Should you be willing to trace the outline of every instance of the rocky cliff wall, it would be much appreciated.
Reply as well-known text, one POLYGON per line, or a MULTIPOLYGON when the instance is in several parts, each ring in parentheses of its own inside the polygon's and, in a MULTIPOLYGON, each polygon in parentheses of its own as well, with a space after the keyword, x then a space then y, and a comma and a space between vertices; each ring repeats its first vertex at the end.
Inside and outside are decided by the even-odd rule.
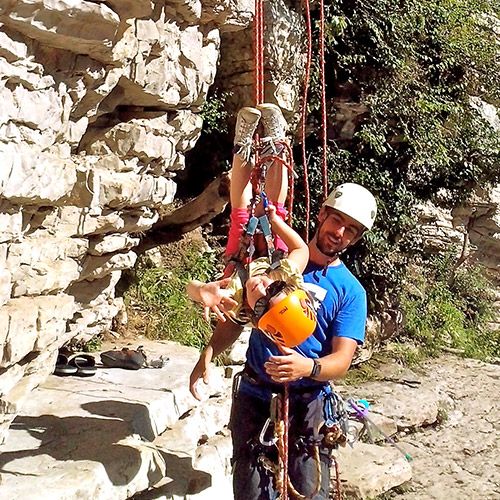
POLYGON ((477 189, 468 202, 456 207, 452 210, 442 209, 430 204, 421 207, 421 216, 420 233, 422 237, 422 246, 430 253, 446 252, 454 248, 457 252, 458 258, 463 250, 467 261, 482 265, 485 275, 490 281, 492 285, 492 290, 496 297, 496 305, 497 313, 491 324, 493 328, 500 329, 500 186, 488 191, 477 189))
MULTIPOLYGON (((87 339, 109 328, 123 307, 121 299, 115 297, 115 286, 123 270, 134 265, 139 234, 146 231, 158 220, 161 209, 175 200, 177 172, 185 167, 185 153, 195 145, 202 129, 200 110, 216 75, 221 52, 221 35, 228 32, 233 45, 225 45, 225 58, 243 61, 249 71, 252 57, 246 36, 239 41, 237 34, 248 28, 253 18, 252 0, 94 0, 2 0, 0 8, 0 441, 28 393, 52 372, 59 347, 73 338, 87 339)), ((300 26, 296 21, 286 35, 281 25, 276 33, 285 47, 287 35, 297 39, 300 26)), ((281 2, 276 2, 275 13, 286 9, 281 2)), ((287 103, 296 107, 296 94, 287 103)))
MULTIPOLYGON (((203 124, 199 112, 215 79, 220 89, 232 91, 227 108, 232 111, 253 101, 252 0, 0 0, 0 442, 26 396, 53 370, 58 348, 71 339, 87 340, 110 327, 123 310, 121 299, 115 296, 115 287, 123 270, 135 265, 138 237, 158 222, 163 208, 176 196, 176 173, 185 167, 185 153, 196 144, 203 124)), ((266 5, 266 98, 279 103, 290 121, 297 117, 303 61, 303 20, 297 6, 278 0, 266 5)), ((467 227, 477 260, 486 264, 497 279, 500 262, 498 242, 498 198, 446 213, 433 209, 424 217, 423 240, 432 249, 460 240, 467 227)), ((366 111, 341 100, 335 103, 336 120, 342 127, 341 139, 351 137, 359 116, 366 111)), ((376 328, 381 331, 385 320, 376 319, 376 328)))

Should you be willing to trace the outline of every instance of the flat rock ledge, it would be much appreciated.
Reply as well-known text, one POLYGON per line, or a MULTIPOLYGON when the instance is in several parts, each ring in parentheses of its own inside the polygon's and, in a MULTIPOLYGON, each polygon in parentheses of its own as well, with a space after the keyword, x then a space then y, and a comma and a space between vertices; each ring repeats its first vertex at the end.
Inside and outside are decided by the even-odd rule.
MULTIPOLYGON (((197 402, 188 391, 189 374, 198 357, 198 350, 167 342, 140 341, 150 359, 169 358, 162 368, 146 368, 135 371, 104 367, 98 363, 96 375, 88 378, 52 376, 32 393, 22 412, 12 424, 7 441, 0 448, 0 498, 12 500, 151 500, 232 498, 231 475, 231 442, 227 426, 230 410, 230 378, 225 378, 223 368, 214 368, 203 403, 197 402)), ((411 465, 394 447, 357 443, 339 450, 338 455, 345 498, 358 499, 372 498, 410 480, 412 475, 411 465)), ((390 418, 374 413, 374 420, 386 433, 394 434, 401 427, 402 417, 397 415, 398 405, 390 407, 389 402, 398 400, 402 408, 415 405, 413 388, 399 386, 383 404, 393 412, 390 418)))

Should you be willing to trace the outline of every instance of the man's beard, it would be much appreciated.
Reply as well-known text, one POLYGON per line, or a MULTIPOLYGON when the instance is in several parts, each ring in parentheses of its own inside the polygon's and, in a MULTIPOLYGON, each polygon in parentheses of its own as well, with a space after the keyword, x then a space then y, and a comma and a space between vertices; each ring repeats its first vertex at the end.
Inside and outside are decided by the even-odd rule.
POLYGON ((329 241, 328 235, 322 232, 323 223, 321 223, 317 230, 316 241, 316 245, 320 252, 325 255, 329 257, 335 258, 336 257, 343 252, 344 248, 339 245, 334 245, 332 248, 332 244, 329 241))
POLYGON ((334 257, 338 256, 341 252, 342 250, 338 249, 334 249, 325 243, 318 237, 316 243, 317 248, 321 251, 320 252, 329 257, 334 257))

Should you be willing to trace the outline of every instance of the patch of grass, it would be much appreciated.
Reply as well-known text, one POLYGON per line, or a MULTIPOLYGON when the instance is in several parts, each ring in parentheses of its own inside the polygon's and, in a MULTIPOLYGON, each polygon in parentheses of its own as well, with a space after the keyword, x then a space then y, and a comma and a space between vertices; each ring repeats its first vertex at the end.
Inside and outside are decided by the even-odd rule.
POLYGON ((212 325, 203 319, 200 306, 189 299, 185 291, 187 283, 192 279, 207 281, 214 279, 217 272, 217 258, 214 252, 205 250, 202 241, 192 240, 188 239, 171 245, 162 251, 163 256, 161 265, 157 267, 151 264, 147 258, 140 258, 130 277, 130 285, 124 294, 128 318, 127 329, 133 333, 153 339, 176 341, 184 345, 203 349, 212 332, 212 325))
POLYGON ((101 350, 102 340, 102 335, 97 335, 94 337, 88 342, 83 345, 81 350, 84 352, 90 352, 88 353, 95 352, 101 350))
POLYGON ((379 363, 375 359, 371 359, 359 365, 351 368, 349 370, 343 379, 343 382, 347 385, 359 385, 363 383, 373 381, 380 380, 381 376, 377 369, 379 363))
POLYGON ((393 360, 402 365, 412 368, 419 367, 425 359, 429 357, 430 353, 420 346, 409 342, 394 342, 387 346, 390 355, 393 360))
POLYGON ((490 329, 487 322, 492 318, 494 298, 490 290, 491 285, 482 274, 479 266, 463 266, 457 269, 455 251, 448 254, 421 261, 408 275, 408 279, 402 296, 401 305, 406 321, 402 337, 419 347, 420 353, 410 351, 402 344, 397 352, 405 360, 411 362, 413 357, 422 355, 435 356, 448 347, 462 353, 466 356, 486 360, 500 356, 500 332, 490 329))
POLYGON ((445 407, 440 405, 438 408, 437 419, 437 423, 440 424, 441 424, 449 420, 449 415, 445 407))

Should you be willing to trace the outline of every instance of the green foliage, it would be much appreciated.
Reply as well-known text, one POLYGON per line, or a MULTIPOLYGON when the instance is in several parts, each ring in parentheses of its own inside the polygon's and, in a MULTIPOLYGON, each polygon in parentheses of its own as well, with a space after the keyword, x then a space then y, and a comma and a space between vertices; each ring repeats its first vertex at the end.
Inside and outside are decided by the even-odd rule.
POLYGON ((440 405, 438 408, 437 421, 438 424, 442 424, 448 421, 449 419, 449 415, 447 409, 443 406, 440 405))
POLYGON ((387 347, 391 357, 395 361, 404 366, 413 367, 418 367, 429 355, 424 347, 408 340, 404 338, 404 342, 400 341, 391 342, 387 347))
POLYGON ((164 267, 154 267, 148 264, 143 260, 136 265, 132 282, 125 295, 125 301, 129 318, 129 324, 136 332, 152 339, 159 339, 175 341, 191 347, 203 348, 212 331, 212 326, 203 319, 199 306, 190 300, 185 292, 187 283, 192 279, 207 281, 214 279, 216 272, 216 255, 211 252, 200 253, 199 249, 188 247, 164 267))
MULTIPOLYGON (((496 103, 500 96, 500 67, 497 35, 493 27, 500 11, 500 3, 483 0, 329 0, 325 9, 327 106, 330 117, 328 133, 328 189, 342 182, 358 182, 374 192, 378 198, 379 210, 375 230, 345 258, 369 290, 371 310, 383 308, 382 298, 388 294, 397 302, 410 256, 419 250, 415 229, 417 204, 429 200, 452 206, 467 197, 475 186, 487 187, 500 182, 500 137, 481 113, 481 101, 496 103), (354 132, 348 137, 342 127, 342 111, 337 113, 339 103, 347 102, 359 110, 354 132), (448 195, 438 197, 445 190, 448 195)), ((318 133, 308 138, 308 176, 312 192, 311 221, 315 218, 322 200, 321 147, 318 133)), ((310 130, 321 130, 319 72, 318 23, 316 19, 314 35, 313 62, 309 108, 310 130)), ((296 189, 297 221, 304 220, 303 179, 296 189)), ((448 299, 435 290, 435 301, 448 299)))
POLYGON ((203 119, 203 131, 206 134, 221 133, 227 133, 227 123, 228 113, 224 108, 225 102, 230 93, 226 92, 219 93, 215 92, 212 96, 205 101, 201 110, 200 115, 203 119))
POLYGON ((493 299, 489 290, 489 284, 482 275, 479 267, 455 268, 452 253, 424 261, 409 274, 402 298, 401 304, 406 320, 403 334, 408 338, 421 345, 427 354, 436 355, 445 347, 459 350, 468 356, 486 359, 500 354, 500 334, 488 328, 487 323, 491 318, 491 303, 493 299))
POLYGON ((96 352, 100 350, 101 350, 102 342, 102 337, 101 335, 97 335, 83 345, 81 349, 84 352, 96 352))
POLYGON ((343 383, 347 385, 357 385, 368 382, 373 381, 380 380, 381 376, 379 370, 370 363, 366 362, 358 366, 350 368, 343 379, 343 383))

